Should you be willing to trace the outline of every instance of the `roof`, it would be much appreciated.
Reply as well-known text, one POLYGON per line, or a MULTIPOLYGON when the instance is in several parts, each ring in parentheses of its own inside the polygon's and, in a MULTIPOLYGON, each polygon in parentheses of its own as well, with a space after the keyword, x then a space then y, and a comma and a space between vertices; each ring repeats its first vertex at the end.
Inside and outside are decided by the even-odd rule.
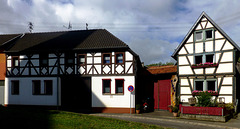
POLYGON ((173 73, 177 73, 177 66, 175 65, 169 65, 165 66, 151 66, 146 69, 152 74, 162 74, 173 73))
POLYGON ((220 32, 234 47, 238 49, 239 52, 240 50, 240 49, 238 45, 222 30, 208 15, 204 12, 202 12, 202 13, 192 27, 184 38, 183 40, 177 48, 172 55, 173 58, 176 59, 176 56, 177 54, 180 50, 191 35, 197 26, 200 21, 201 23, 201 19, 204 17, 220 32))
MULTIPOLYGON (((97 29, 93 30, 82 30, 70 31, 54 32, 34 33, 30 33, 22 34, 15 42, 14 40, 14 45, 8 50, 4 52, 25 52, 42 51, 63 50, 82 50, 97 49, 101 49, 116 48, 114 49, 123 48, 130 48, 125 43, 116 37, 106 30, 104 29, 97 29)), ((0 39, 5 36, 7 35, 0 35, 0 39)), ((8 35, 9 37, 13 37, 13 35, 8 35)))

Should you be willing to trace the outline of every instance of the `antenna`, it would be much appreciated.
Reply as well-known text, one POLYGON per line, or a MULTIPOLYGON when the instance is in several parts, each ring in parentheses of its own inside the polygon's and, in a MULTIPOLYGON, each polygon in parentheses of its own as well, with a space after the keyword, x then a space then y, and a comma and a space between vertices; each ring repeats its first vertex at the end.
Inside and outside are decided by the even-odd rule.
POLYGON ((88 23, 86 23, 86 30, 88 30, 88 23))
POLYGON ((28 22, 28 28, 30 33, 32 33, 33 27, 34 26, 32 22, 28 22))
POLYGON ((65 28, 69 30, 72 30, 72 25, 70 21, 69 20, 69 24, 68 27, 64 25, 62 26, 65 28))

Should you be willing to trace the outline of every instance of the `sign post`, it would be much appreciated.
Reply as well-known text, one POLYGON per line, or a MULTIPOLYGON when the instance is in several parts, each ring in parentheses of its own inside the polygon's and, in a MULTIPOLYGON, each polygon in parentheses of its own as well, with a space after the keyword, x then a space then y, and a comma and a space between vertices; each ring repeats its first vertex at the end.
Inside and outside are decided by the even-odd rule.
POLYGON ((130 115, 131 113, 131 94, 134 90, 134 87, 131 85, 128 86, 128 90, 130 93, 130 115))

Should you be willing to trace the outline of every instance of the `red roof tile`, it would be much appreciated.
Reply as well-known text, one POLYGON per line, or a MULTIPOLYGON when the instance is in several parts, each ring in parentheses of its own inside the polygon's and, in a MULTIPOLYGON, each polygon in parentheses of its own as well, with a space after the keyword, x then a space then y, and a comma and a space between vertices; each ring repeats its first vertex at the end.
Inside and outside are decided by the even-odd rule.
POLYGON ((172 73, 176 73, 177 71, 177 66, 175 65, 169 65, 165 66, 151 66, 146 69, 152 74, 161 74, 172 73))

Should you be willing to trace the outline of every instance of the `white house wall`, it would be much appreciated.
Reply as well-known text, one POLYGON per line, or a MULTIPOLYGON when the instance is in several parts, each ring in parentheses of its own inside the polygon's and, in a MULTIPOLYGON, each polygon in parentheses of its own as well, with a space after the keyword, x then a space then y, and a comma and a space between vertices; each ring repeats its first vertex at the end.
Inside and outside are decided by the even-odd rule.
POLYGON ((5 81, 5 97, 4 104, 9 105, 34 105, 53 106, 57 106, 58 99, 57 96, 57 89, 58 91, 57 84, 57 78, 55 77, 30 77, 26 78, 18 77, 12 77, 10 78, 6 78, 5 81), (44 85, 44 80, 52 80, 53 84, 53 94, 51 95, 33 95, 32 82, 34 80, 40 80, 41 82, 41 86, 43 89, 44 85), (19 80, 19 95, 12 95, 11 92, 11 81, 13 80, 19 80))
MULTIPOLYGON (((130 93, 127 88, 130 84, 131 85, 135 87, 135 77, 133 76, 100 76, 98 77, 92 77, 92 107, 111 107, 126 108, 130 108, 130 93), (115 79, 124 79, 124 94, 116 94, 115 91, 115 79), (102 87, 102 79, 111 79, 111 94, 103 94, 102 87)), ((131 95, 131 107, 134 108, 135 106, 135 95, 131 95)))

